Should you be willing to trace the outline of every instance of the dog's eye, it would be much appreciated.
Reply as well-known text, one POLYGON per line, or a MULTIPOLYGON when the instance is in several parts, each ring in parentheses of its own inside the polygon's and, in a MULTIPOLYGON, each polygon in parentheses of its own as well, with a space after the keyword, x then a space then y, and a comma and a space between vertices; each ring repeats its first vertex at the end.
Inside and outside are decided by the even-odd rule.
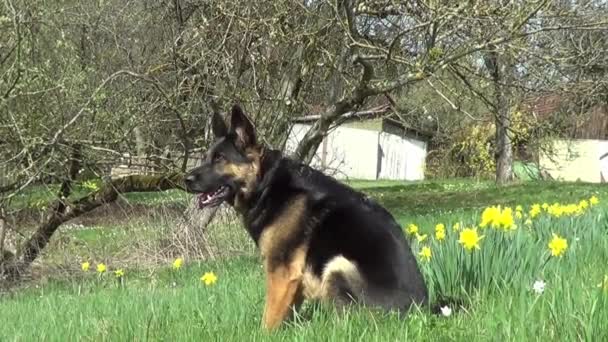
POLYGON ((220 162, 225 160, 225 157, 221 154, 218 153, 213 156, 213 160, 214 164, 216 162, 220 162))

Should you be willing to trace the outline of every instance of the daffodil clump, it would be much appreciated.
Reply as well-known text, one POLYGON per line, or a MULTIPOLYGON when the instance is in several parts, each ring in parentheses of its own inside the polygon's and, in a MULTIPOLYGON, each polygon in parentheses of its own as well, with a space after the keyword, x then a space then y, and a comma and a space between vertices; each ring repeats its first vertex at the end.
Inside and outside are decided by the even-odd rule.
MULTIPOLYGON (((100 282, 105 278, 107 273, 113 274, 114 278, 118 281, 118 283, 124 286, 124 281, 126 273, 124 269, 120 268, 110 270, 105 263, 97 263, 95 266, 95 270, 99 277, 100 282)), ((204 273, 198 280, 206 286, 212 286, 217 283, 218 277, 214 272, 210 271, 204 273)), ((176 272, 174 273, 178 278, 184 280, 178 275, 182 272, 177 272, 183 267, 184 259, 178 256, 171 264, 171 268, 176 272)), ((90 261, 83 261, 80 265, 82 272, 89 272, 92 265, 90 261)), ((431 257, 431 253, 430 248, 426 247, 420 255, 423 258, 428 261, 431 257)), ((417 236, 419 241, 425 241, 427 234, 417 236)), ((174 287, 176 284, 174 281, 174 287)))
MULTIPOLYGON (((513 282, 527 274, 531 278, 548 269, 559 270, 560 264, 569 262, 569 255, 576 253, 577 244, 588 220, 594 220, 593 208, 601 202, 596 195, 570 203, 535 203, 529 206, 517 205, 512 207, 496 205, 485 207, 477 217, 469 218, 461 217, 454 221, 425 224, 418 222, 410 222, 404 226, 404 232, 411 243, 420 263, 421 269, 434 288, 444 295, 458 295, 463 288, 469 290, 497 286, 502 283, 513 282)), ((538 281, 533 288, 536 293, 544 292, 544 281, 538 281)), ((530 279, 525 279, 529 287, 530 279)))
MULTIPOLYGON (((107 272, 108 274, 108 266, 104 263, 97 263, 95 267, 95 271, 101 279, 107 272)), ((122 282, 122 278, 123 279, 125 275, 125 271, 121 268, 117 269, 116 269, 111 273, 113 273, 115 278, 122 282)), ((90 271, 91 267, 91 262, 89 261, 85 261, 81 263, 80 267, 82 271, 86 273, 90 271)))

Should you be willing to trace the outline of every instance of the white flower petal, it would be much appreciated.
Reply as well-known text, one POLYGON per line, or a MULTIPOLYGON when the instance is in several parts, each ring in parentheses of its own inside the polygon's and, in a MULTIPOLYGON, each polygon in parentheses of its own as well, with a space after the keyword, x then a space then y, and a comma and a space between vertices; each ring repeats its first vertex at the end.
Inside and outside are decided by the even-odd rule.
POLYGON ((538 281, 535 281, 532 288, 534 292, 538 293, 536 294, 541 294, 544 292, 546 285, 546 283, 545 282, 541 280, 536 280, 538 281))

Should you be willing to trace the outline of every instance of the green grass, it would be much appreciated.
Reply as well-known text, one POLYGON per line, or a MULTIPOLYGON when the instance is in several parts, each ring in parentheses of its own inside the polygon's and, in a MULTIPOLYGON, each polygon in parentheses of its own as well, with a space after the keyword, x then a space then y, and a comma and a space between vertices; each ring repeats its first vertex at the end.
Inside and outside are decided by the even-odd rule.
MULTIPOLYGON (((595 184, 572 182, 526 182, 507 187, 497 187, 492 181, 482 181, 467 179, 458 179, 454 180, 437 180, 418 182, 410 182, 383 180, 378 181, 356 180, 344 181, 349 185, 375 197, 384 205, 396 214, 407 213, 418 215, 444 210, 469 209, 480 209, 490 202, 495 202, 501 204, 529 204, 541 198, 550 198, 555 201, 563 201, 573 197, 581 196, 592 191, 601 194, 608 194, 608 187, 595 184)), ((186 205, 192 196, 180 190, 168 190, 162 192, 140 193, 130 193, 122 195, 120 199, 130 204, 136 204, 148 206, 186 205)), ((30 187, 20 194, 10 203, 13 208, 45 208, 55 199, 59 187, 55 185, 30 187)), ((91 190, 78 185, 70 198, 78 198, 86 194, 91 190)))
MULTIPOLYGON (((607 186, 570 183, 527 183, 499 189, 487 182, 455 181, 402 184, 395 182, 353 182, 355 186, 381 201, 403 225, 415 222, 429 237, 421 244, 411 237, 413 250, 416 254, 424 244, 434 252, 429 263, 420 259, 420 264, 433 296, 448 295, 466 300, 466 308, 444 317, 418 311, 404 318, 357 308, 338 314, 331 307, 304 305, 301 316, 272 335, 260 330, 264 293, 264 276, 258 256, 237 257, 204 263, 188 260, 182 269, 174 272, 169 265, 157 270, 137 269, 117 260, 108 264, 110 272, 100 277, 91 270, 87 274, 77 270, 68 278, 52 277, 0 298, 0 341, 131 340, 205 340, 342 341, 433 340, 443 341, 562 340, 607 340, 608 293, 597 286, 608 272, 608 205, 607 186), (596 193, 602 202, 582 215, 556 218, 544 212, 528 228, 522 219, 516 219, 517 229, 510 233, 490 228, 478 231, 486 236, 480 241, 480 249, 469 253, 457 243, 458 233, 451 230, 455 221, 467 226, 478 224, 482 209, 490 204, 523 205, 526 213, 533 203, 575 203, 596 193), (554 232, 565 237, 569 245, 564 257, 551 257, 547 245, 554 232), (435 223, 446 224, 447 240, 439 243, 432 236, 435 223), (218 283, 207 288, 199 279, 207 270, 217 273, 218 283), (539 295, 532 292, 532 285, 538 279, 547 283, 545 292, 539 295), (126 274, 122 286, 110 271, 123 267, 126 274)), ((154 239, 156 235, 143 224, 126 232, 117 226, 65 232, 72 242, 87 246, 93 255, 110 255, 117 251, 116 241, 128 241, 136 234, 141 241, 154 239)), ((138 194, 135 200, 155 206, 147 194, 138 194)), ((82 252, 75 248, 73 254, 82 252)))

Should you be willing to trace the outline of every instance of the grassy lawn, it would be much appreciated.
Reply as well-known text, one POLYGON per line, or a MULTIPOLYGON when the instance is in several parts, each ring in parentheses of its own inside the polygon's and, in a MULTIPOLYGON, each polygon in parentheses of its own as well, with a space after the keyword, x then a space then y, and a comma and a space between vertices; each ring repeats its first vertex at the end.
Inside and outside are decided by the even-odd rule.
MULTIPOLYGON (((608 340, 608 280, 605 289, 600 286, 608 272, 608 187, 573 183, 526 183, 498 189, 489 182, 453 181, 413 183, 352 181, 353 185, 383 203, 406 229, 411 224, 418 226, 418 234, 409 234, 416 255, 426 246, 433 252, 429 260, 419 255, 419 261, 433 297, 445 295, 461 299, 466 303, 464 308, 455 308, 449 317, 431 314, 423 310, 405 318, 357 308, 338 314, 327 306, 304 305, 299 318, 269 336, 260 329, 264 295, 264 275, 257 256, 251 255, 208 262, 186 260, 182 269, 173 270, 170 263, 151 271, 119 260, 107 262, 108 271, 101 275, 95 273, 96 263, 127 248, 134 241, 153 241, 160 234, 150 227, 153 223, 139 222, 128 227, 99 225, 86 230, 70 230, 61 234, 64 239, 61 250, 68 251, 73 269, 69 277, 49 277, 0 297, 0 341, 131 340, 182 340, 205 339, 224 341, 258 340, 321 341, 390 341, 410 339, 440 341, 564 340, 608 340), (481 237, 479 249, 467 250, 458 242, 462 230, 474 226, 481 237), (554 234, 564 238, 568 245, 561 256, 552 256, 548 245, 554 234), (479 227, 484 209, 491 205, 503 205, 497 212, 488 211, 484 217, 491 222, 484 228, 479 227), (217 283, 208 286, 199 280, 206 271, 217 274, 217 283), (78 269, 80 259, 91 258, 91 268, 87 273, 78 269), (439 222, 445 225, 445 239, 437 239, 435 227, 439 222), (535 293, 532 284, 541 280, 546 283, 543 293, 535 293), (532 205, 548 204, 536 215, 531 213, 532 205), (119 268, 125 270, 121 281, 112 273, 119 268), (588 203, 592 195, 600 199, 596 206, 588 203), (504 206, 512 207, 512 212, 504 212, 504 206), (517 214, 517 205, 523 206, 521 214, 517 214), (458 231, 453 228, 455 223, 461 224, 458 231), (550 207, 555 201, 562 205, 550 207)), ((131 194, 125 200, 149 206, 187 202, 189 197, 175 190, 160 194, 131 194)), ((48 253, 50 257, 61 249, 54 245, 48 253)))

